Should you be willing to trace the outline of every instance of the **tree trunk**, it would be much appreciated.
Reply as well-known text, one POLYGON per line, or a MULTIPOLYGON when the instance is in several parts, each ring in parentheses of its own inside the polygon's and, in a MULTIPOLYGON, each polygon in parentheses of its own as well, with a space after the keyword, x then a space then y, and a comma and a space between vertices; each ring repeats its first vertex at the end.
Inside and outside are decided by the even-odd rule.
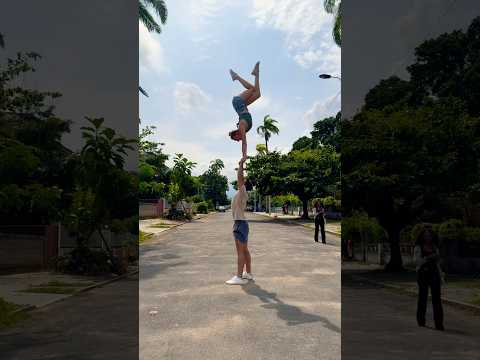
POLYGON ((308 212, 308 200, 302 200, 303 212, 302 216, 300 217, 303 219, 309 219, 308 212))
POLYGON ((390 255, 390 259, 388 264, 386 265, 385 270, 391 272, 404 271, 403 263, 401 254, 400 247, 399 231, 392 230, 387 233, 389 233, 390 255))
POLYGON ((266 151, 268 154, 268 141, 266 137, 265 138, 266 151))

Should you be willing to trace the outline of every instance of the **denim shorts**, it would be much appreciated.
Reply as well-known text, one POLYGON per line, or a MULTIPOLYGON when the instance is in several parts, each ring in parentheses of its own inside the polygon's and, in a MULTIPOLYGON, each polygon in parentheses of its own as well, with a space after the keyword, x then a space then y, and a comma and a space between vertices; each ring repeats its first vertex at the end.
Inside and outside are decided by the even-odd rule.
POLYGON ((241 120, 245 120, 247 123, 247 127, 246 131, 248 132, 252 127, 253 124, 251 114, 249 113, 244 100, 240 96, 236 96, 232 99, 232 103, 235 110, 239 116, 239 121, 237 124, 237 128, 239 125, 241 120))
POLYGON ((243 113, 248 113, 248 110, 245 102, 243 98, 239 96, 234 96, 232 100, 232 104, 234 108, 238 115, 242 114, 243 113))
POLYGON ((248 222, 245 220, 235 220, 233 226, 233 233, 234 239, 239 241, 244 244, 247 244, 248 240, 249 228, 248 222))

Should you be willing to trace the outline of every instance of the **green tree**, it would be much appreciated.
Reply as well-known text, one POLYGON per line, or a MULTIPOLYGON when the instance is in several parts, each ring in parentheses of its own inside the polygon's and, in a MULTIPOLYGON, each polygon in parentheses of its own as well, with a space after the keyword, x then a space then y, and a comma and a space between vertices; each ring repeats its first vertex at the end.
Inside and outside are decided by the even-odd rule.
POLYGON ((292 146, 292 150, 300 150, 311 149, 315 147, 314 144, 314 143, 310 137, 306 136, 302 136, 294 142, 292 146))
POLYGON ((149 11, 149 8, 153 8, 154 12, 159 16, 162 26, 166 23, 168 14, 167 8, 164 0, 139 0, 139 19, 145 26, 149 31, 153 31, 161 34, 161 26, 156 21, 152 15, 149 11))
POLYGON ((303 207, 303 211, 302 218, 308 218, 308 204, 309 200, 315 197, 320 197, 328 195, 332 186, 336 184, 340 175, 340 158, 332 146, 328 145, 317 149, 306 150, 300 151, 296 150, 291 152, 282 159, 280 167, 280 175, 283 191, 285 193, 290 193, 295 195, 301 200, 303 207))
POLYGON ((341 24, 342 16, 342 8, 340 0, 324 0, 324 8, 328 14, 334 14, 334 23, 332 31, 333 38, 335 42, 338 46, 341 46, 342 38, 342 28, 341 24))
POLYGON ((340 151, 341 137, 341 127, 342 121, 340 112, 339 111, 335 117, 329 117, 322 120, 317 121, 313 126, 313 131, 311 132, 312 146, 313 148, 317 147, 321 145, 332 145, 338 153, 340 151))
POLYGON ((229 203, 226 194, 228 187, 228 180, 226 176, 221 175, 221 171, 224 167, 223 160, 217 159, 212 161, 210 166, 208 170, 200 176, 203 186, 203 194, 206 201, 211 200, 215 204, 223 205, 229 203))
POLYGON ((70 130, 70 122, 57 117, 54 112, 55 108, 50 104, 61 95, 55 92, 45 92, 22 88, 17 85, 17 79, 22 78, 35 71, 34 64, 41 58, 39 54, 32 52, 18 52, 15 58, 9 59, 0 69, 0 218, 0 222, 7 224, 47 224, 60 219, 61 213, 60 207, 64 191, 72 186, 71 175, 66 172, 66 164, 73 153, 61 144, 61 137, 70 130))
POLYGON ((270 117, 270 115, 266 115, 263 121, 263 125, 260 125, 257 129, 257 133, 262 136, 264 137, 266 150, 268 153, 268 142, 273 134, 278 134, 279 132, 279 128, 275 125, 279 122, 278 121, 270 117))

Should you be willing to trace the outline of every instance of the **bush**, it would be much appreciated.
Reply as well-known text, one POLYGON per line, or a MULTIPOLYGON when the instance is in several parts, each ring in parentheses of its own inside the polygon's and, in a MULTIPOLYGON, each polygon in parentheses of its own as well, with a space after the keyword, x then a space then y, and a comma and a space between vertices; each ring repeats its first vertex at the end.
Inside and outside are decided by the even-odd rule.
POLYGON ((55 271, 64 273, 82 275, 99 275, 109 273, 113 271, 114 267, 105 251, 96 251, 92 250, 87 247, 77 247, 70 253, 66 255, 58 257, 54 262, 55 271))
POLYGON ((207 202, 208 209, 211 211, 214 211, 215 210, 215 206, 212 200, 210 198, 207 202))
POLYGON ((387 238, 387 232, 381 227, 376 218, 369 217, 365 212, 361 212, 355 211, 352 216, 348 217, 342 219, 342 235, 345 239, 358 240, 368 243, 379 243, 385 241, 387 238))
POLYGON ((190 220, 192 219, 192 215, 183 211, 184 210, 178 210, 174 208, 170 210, 166 217, 167 219, 172 220, 190 220))
POLYGON ((195 196, 192 196, 187 199, 188 201, 196 204, 201 203, 205 200, 201 197, 203 196, 197 195, 193 195, 195 196))
POLYGON ((479 243, 480 245, 480 228, 476 227, 465 227, 464 230, 464 237, 466 242, 469 243, 479 243))
POLYGON ((456 241, 461 240, 464 236, 464 224, 461 220, 455 219, 450 219, 440 224, 438 231, 438 235, 441 242, 446 241, 456 241))
POLYGON ((202 202, 197 205, 197 212, 201 214, 208 214, 208 206, 207 202, 202 202))

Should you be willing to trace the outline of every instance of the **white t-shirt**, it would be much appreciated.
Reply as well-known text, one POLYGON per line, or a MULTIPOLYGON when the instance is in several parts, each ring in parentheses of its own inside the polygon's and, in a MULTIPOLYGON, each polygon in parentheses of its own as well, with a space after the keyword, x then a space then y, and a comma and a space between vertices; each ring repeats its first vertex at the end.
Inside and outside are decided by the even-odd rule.
POLYGON ((244 212, 246 207, 248 195, 245 186, 242 186, 237 192, 233 198, 232 201, 231 205, 233 218, 235 220, 246 220, 246 218, 244 212))

